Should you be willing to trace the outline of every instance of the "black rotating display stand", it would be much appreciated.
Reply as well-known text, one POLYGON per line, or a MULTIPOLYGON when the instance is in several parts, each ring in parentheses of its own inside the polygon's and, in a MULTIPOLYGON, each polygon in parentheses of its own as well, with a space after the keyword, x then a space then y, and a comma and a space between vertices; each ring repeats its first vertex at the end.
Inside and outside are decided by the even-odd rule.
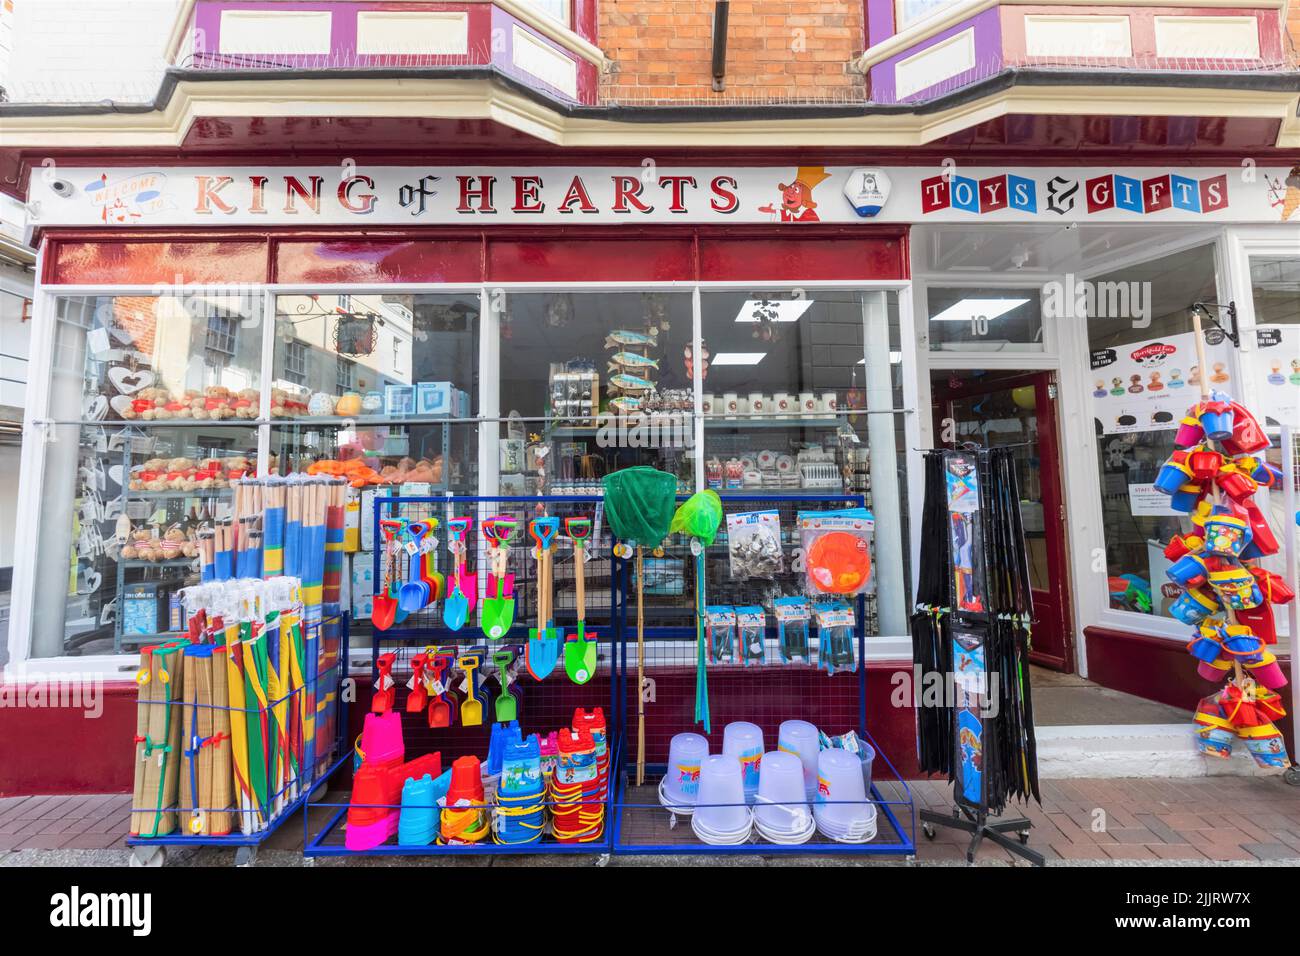
POLYGON ((944 698, 947 714, 938 730, 945 751, 938 759, 939 766, 922 766, 927 771, 947 770, 954 786, 954 804, 950 814, 921 808, 919 815, 925 835, 932 840, 939 826, 972 834, 966 857, 971 864, 985 838, 1034 865, 1045 866, 1044 856, 1027 846, 1032 822, 1025 817, 1005 818, 990 813, 990 804, 1004 809, 1009 795, 1038 797, 1037 773, 1026 659, 1032 606, 1014 460, 1007 449, 931 452, 936 461, 927 464, 927 532, 946 537, 946 576, 947 604, 941 608, 943 577, 930 576, 941 594, 919 595, 918 615, 930 646, 938 651, 927 665, 945 674, 944 698))

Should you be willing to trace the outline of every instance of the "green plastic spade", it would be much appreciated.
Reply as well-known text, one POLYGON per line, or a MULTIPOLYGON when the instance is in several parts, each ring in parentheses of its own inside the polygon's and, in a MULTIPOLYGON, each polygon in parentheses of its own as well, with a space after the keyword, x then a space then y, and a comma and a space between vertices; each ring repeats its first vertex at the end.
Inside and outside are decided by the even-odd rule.
POLYGON ((587 636, 585 629, 585 542, 590 538, 592 531, 592 520, 586 517, 567 517, 564 522, 565 533, 573 542, 575 571, 577 621, 575 634, 568 635, 564 647, 564 658, 566 674, 575 684, 585 684, 594 675, 597 662, 597 652, 595 635, 587 636))

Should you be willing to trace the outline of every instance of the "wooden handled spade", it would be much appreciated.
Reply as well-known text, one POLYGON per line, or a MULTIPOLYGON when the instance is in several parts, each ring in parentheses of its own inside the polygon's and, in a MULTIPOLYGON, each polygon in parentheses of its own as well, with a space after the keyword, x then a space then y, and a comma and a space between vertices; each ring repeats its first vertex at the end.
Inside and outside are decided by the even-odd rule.
POLYGON ((559 638, 554 626, 551 604, 552 595, 551 574, 551 551, 559 526, 559 519, 555 517, 534 518, 529 525, 529 532, 537 546, 538 577, 537 620, 535 628, 530 629, 525 655, 526 668, 535 679, 541 680, 550 674, 559 659, 559 638))
POLYGON ((588 636, 585 630, 585 562, 586 558, 585 541, 589 539, 592 532, 592 520, 586 517, 569 517, 564 520, 565 534, 573 541, 574 554, 577 620, 576 633, 567 636, 564 647, 565 672, 574 683, 584 684, 594 675, 597 663, 596 635, 588 636))

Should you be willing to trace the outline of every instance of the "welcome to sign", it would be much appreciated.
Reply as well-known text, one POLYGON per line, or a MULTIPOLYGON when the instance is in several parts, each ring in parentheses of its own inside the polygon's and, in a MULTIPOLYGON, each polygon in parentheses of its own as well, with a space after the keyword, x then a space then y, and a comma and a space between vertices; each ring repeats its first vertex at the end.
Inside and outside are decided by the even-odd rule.
POLYGON ((35 171, 28 194, 33 226, 234 225, 388 226, 441 224, 704 223, 830 223, 1207 221, 1258 222, 1300 221, 1300 169, 1036 168, 831 167, 808 165, 757 167, 369 167, 350 165, 339 167, 291 168, 60 168, 35 171))

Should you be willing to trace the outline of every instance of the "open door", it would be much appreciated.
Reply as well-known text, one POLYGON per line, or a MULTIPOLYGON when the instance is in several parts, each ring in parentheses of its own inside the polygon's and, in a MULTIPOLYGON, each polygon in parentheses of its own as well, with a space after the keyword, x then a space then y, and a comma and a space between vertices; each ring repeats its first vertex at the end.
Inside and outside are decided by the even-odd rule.
POLYGON ((1060 467, 1054 373, 963 371, 932 371, 932 389, 936 445, 954 448, 966 442, 986 447, 1007 446, 1015 448, 1035 614, 1030 657, 1033 663, 1058 671, 1074 672, 1074 659, 1064 503, 1060 467))

